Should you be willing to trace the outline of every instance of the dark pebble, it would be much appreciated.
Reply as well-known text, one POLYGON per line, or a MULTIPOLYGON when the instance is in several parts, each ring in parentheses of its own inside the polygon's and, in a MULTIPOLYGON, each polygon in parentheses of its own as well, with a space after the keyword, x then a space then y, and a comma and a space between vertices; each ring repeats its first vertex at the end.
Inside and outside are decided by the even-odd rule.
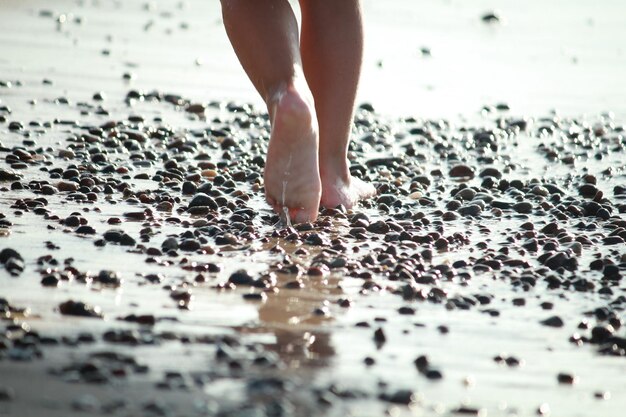
POLYGON ((377 345, 381 345, 385 343, 386 341, 386 337, 384 332, 382 328, 378 328, 374 333, 374 341, 375 341, 377 345))
POLYGON ((598 188, 591 184, 585 184, 578 188, 580 195, 586 198, 594 198, 598 192, 598 188))
POLYGON ((250 286, 254 284, 255 280, 246 270, 241 269, 231 274, 228 281, 233 284, 236 285, 250 286))
POLYGON ((0 263, 4 264, 9 260, 13 258, 18 259, 22 259, 22 257, 18 252, 11 248, 5 248, 0 251, 0 263))
POLYGON ((262 293, 247 293, 242 295, 243 299, 250 301, 264 301, 267 299, 267 295, 265 293, 261 292, 262 293))
POLYGON ((403 306, 398 309, 398 313, 402 315, 414 315, 416 311, 413 307, 403 306))
POLYGON ((424 373, 424 375, 427 379, 432 380, 439 380, 443 378, 443 375, 441 371, 434 369, 427 369, 424 373))
POLYGON ((473 178, 475 174, 473 169, 467 165, 459 164, 460 165, 456 165, 450 169, 449 174, 450 177, 457 178, 465 177, 466 178, 473 178))
POLYGON ((553 316, 539 322, 545 326, 559 328, 564 326, 564 323, 562 319, 558 316, 553 316))
POLYGON ((466 406, 462 406, 452 410, 450 411, 454 414, 457 414, 469 416, 478 416, 482 413, 480 409, 466 406))
POLYGON ((389 402, 394 404, 409 405, 417 401, 417 397, 414 391, 405 389, 402 389, 397 391, 390 395, 383 396, 383 400, 384 399, 389 402))
POLYGON ((7 169, 3 168, 0 168, 0 181, 16 181, 22 178, 22 175, 12 170, 7 169))
POLYGON ((532 212, 532 207, 533 207, 531 203, 523 201, 524 202, 519 202, 514 204, 512 207, 515 211, 519 213, 528 214, 532 212))
POLYGON ((195 239, 184 239, 179 245, 179 249, 183 251, 194 251, 199 250, 201 246, 199 241, 195 239))
POLYGON ((94 279, 94 281, 99 283, 105 286, 114 287, 119 287, 122 282, 121 278, 118 276, 117 272, 109 270, 101 270, 98 275, 94 279))
POLYGON ((104 317, 101 310, 98 306, 93 306, 86 304, 82 302, 76 302, 72 300, 59 304, 59 312, 64 315, 68 315, 85 317, 100 318, 104 317))
POLYGON ((170 238, 167 238, 163 241, 161 246, 162 250, 167 252, 168 251, 177 250, 179 246, 178 243, 177 239, 173 237, 168 237, 170 238))
POLYGON ((49 287, 57 287, 59 282, 59 279, 53 275, 47 275, 41 279, 41 282, 42 286, 49 287))
POLYGON ((560 373, 557 375, 557 379, 560 384, 564 384, 571 385, 575 384, 577 382, 577 378, 575 375, 567 373, 560 373))
POLYGON ((119 243, 123 246, 133 246, 136 244, 136 240, 132 237, 126 233, 123 233, 120 237, 119 243))
POLYGON ((188 206, 189 208, 196 207, 208 207, 212 210, 218 210, 218 205, 214 199, 206 194, 202 193, 198 193, 193 197, 188 206))
POLYGON ((471 205, 464 206, 458 209, 459 214, 463 216, 468 216, 472 217, 477 216, 482 212, 482 208, 479 205, 475 204, 469 204, 471 205))
POLYGON ((87 225, 83 225, 75 229, 75 233, 80 234, 91 235, 96 234, 96 230, 92 227, 87 225))
POLYGON ((493 177, 499 179, 503 176, 502 175, 501 171, 496 168, 490 167, 486 167, 488 168, 484 168, 479 174, 479 177, 483 178, 486 177, 493 177))

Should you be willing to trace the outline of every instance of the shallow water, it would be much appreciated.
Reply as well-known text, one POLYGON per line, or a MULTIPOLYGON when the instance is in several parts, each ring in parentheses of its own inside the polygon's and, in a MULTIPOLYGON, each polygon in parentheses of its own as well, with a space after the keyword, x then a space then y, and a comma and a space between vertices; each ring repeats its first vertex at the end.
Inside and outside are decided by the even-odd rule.
MULTIPOLYGON (((280 357, 280 371, 296 388, 289 394, 299 415, 447 415, 460 406, 477 407, 483 415, 533 415, 540 404, 548 403, 554 415, 620 415, 626 404, 624 357, 601 356, 590 346, 579 347, 567 341, 585 312, 607 304, 625 291, 621 285, 611 297, 594 292, 550 291, 539 285, 526 291, 512 286, 502 271, 475 273, 470 280, 441 280, 439 285, 450 297, 484 293, 496 295, 488 307, 501 313, 493 318, 478 308, 449 310, 444 304, 408 302, 392 292, 403 284, 379 274, 380 291, 362 291, 363 281, 342 268, 325 277, 304 277, 304 290, 281 288, 295 277, 277 273, 279 293, 268 293, 265 302, 243 301, 247 289, 219 290, 212 288, 240 268, 259 275, 286 256, 270 249, 280 245, 294 261, 306 267, 322 249, 311 245, 308 256, 293 254, 300 245, 276 237, 236 247, 214 247, 214 254, 187 253, 153 263, 121 246, 95 247, 94 238, 77 236, 71 229, 31 213, 17 215, 8 207, 17 199, 38 196, 27 190, 1 192, 0 207, 14 224, 0 245, 20 251, 26 262, 26 271, 16 278, 0 271, 0 295, 16 306, 29 306, 28 325, 43 334, 70 337, 87 330, 97 337, 96 343, 44 348, 44 358, 25 363, 0 359, 0 386, 13 386, 17 400, 0 405, 0 415, 67 415, 73 401, 88 393, 102 403, 121 397, 130 403, 120 415, 139 413, 144 403, 158 396, 174 415, 211 415, 217 409, 224 413, 252 397, 247 382, 265 373, 252 368, 237 376, 214 360, 217 344, 162 341, 155 346, 112 345, 98 339, 108 329, 138 329, 136 324, 115 320, 130 314, 151 314, 161 319, 154 327, 154 333, 173 332, 189 338, 237 336, 246 348, 236 352, 244 361, 256 351, 280 357), (101 386, 67 382, 46 372, 100 350, 127 352, 149 366, 151 372, 101 386), (80 271, 118 270, 125 282, 118 290, 72 281, 53 289, 41 287, 36 258, 49 254, 61 261, 71 256, 80 271), (101 306, 105 320, 84 319, 58 315, 57 306, 70 298, 101 306), (155 390, 154 385, 170 369, 189 375, 205 373, 206 380, 186 390, 155 390), (328 409, 312 402, 306 390, 333 384, 356 398, 347 400, 338 394, 328 409), (419 399, 410 407, 380 402, 377 395, 399 389, 415 390, 419 399), (180 310, 163 286, 190 287, 194 295, 189 310, 180 310), (432 382, 417 372, 412 360, 424 354, 445 378, 432 382), (197 273, 182 268, 193 263, 214 262, 223 268, 217 273, 205 273, 207 284, 192 284, 197 273), (565 327, 556 330, 537 323, 555 313, 564 319, 565 327), (573 372, 581 380, 573 386, 557 384, 558 372, 573 372), (518 357, 523 363, 516 368, 495 363, 494 355, 518 357), (387 342, 377 347, 371 334, 382 326, 387 342), (163 274, 161 285, 148 285, 143 276, 153 273, 163 274), (399 315, 397 309, 411 304, 415 315, 399 315), (610 400, 594 399, 596 391, 610 391, 610 400), (526 298, 525 307, 513 307, 513 298, 526 298), (552 311, 540 309, 539 302, 554 302, 552 311), (352 299, 350 308, 339 307, 338 299, 352 299), (371 367, 362 362, 367 356, 376 359, 371 367), (328 312, 325 316, 312 313, 318 307, 328 312), (61 248, 46 249, 46 240, 61 248), (354 327, 365 320, 370 328, 354 327)), ((548 122, 539 118, 554 106, 570 117, 590 113, 589 123, 621 124, 626 115, 619 69, 626 65, 623 49, 626 34, 618 24, 622 3, 608 1, 601 10, 587 2, 522 6, 515 2, 497 2, 507 24, 487 27, 479 18, 495 3, 431 2, 419 6, 407 1, 384 7, 382 2, 367 1, 363 3, 370 28, 361 97, 382 111, 390 132, 380 132, 390 147, 370 146, 368 157, 404 155, 403 145, 416 141, 404 116, 451 118, 456 125, 492 128, 502 113, 480 113, 481 107, 506 101, 516 116, 531 115, 529 131, 548 122), (431 58, 417 55, 421 46, 431 47, 431 58), (614 122, 597 113, 614 111, 614 122)), ((53 15, 66 14, 65 24, 40 14, 49 4, 5 1, 0 19, 0 80, 20 80, 24 85, 0 89, 0 104, 12 107, 11 120, 77 120, 86 125, 141 115, 149 126, 155 116, 177 129, 203 129, 214 116, 228 121, 235 117, 223 107, 210 109, 206 120, 194 118, 166 103, 137 102, 129 109, 122 100, 129 89, 177 93, 196 101, 243 100, 259 104, 229 48, 219 20, 217 2, 112 2, 55 2, 53 15), (104 91, 110 116, 81 115, 79 101, 89 102, 96 91, 104 91), (121 80, 125 71, 138 75, 129 82, 121 80), (57 97, 68 97, 71 105, 55 104, 57 97)), ((544 179, 564 187, 567 194, 575 196, 578 176, 588 172, 598 177, 597 187, 605 191, 624 183, 623 137, 616 136, 613 145, 623 147, 599 160, 578 155, 573 166, 549 161, 536 151, 541 142, 553 148, 563 140, 557 136, 522 133, 507 140, 493 162, 512 180, 544 179), (610 166, 614 175, 600 174, 610 166)), ((462 220, 446 225, 445 233, 463 232, 471 242, 434 254, 432 265, 480 257, 499 248, 527 219, 515 214, 497 216, 485 211, 479 221, 462 220)), ((119 195, 93 204, 69 204, 62 193, 47 197, 49 210, 61 218, 78 211, 99 234, 111 228, 108 218, 150 207, 126 202, 119 195)), ((154 245, 194 227, 165 221, 169 213, 156 212, 147 221, 125 221, 120 227, 136 238, 146 222, 155 225, 154 245)), ((242 185, 253 196, 250 204, 259 214, 253 225, 263 237, 274 232, 262 194, 242 185)), ((57 124, 34 137, 39 146, 57 148, 77 129, 57 124)), ((591 279, 601 275, 586 268, 597 254, 624 253, 624 247, 589 246, 577 257, 583 274, 591 279)), ((349 243, 346 258, 356 259, 385 245, 381 237, 365 243, 349 243)), ((442 162, 426 151, 419 169, 448 171, 453 162, 442 162)), ((3 146, 18 146, 24 138, 0 125, 3 146)), ((434 207, 411 207, 431 216, 446 210, 443 195, 438 193, 434 207)), ((345 236, 350 227, 346 219, 334 218, 331 236, 345 236)), ((26 181, 50 179, 48 174, 31 165, 24 173, 26 181)), ((131 179, 135 190, 159 188, 155 181, 131 179)), ((374 221, 386 215, 373 207, 358 208, 374 221)), ((129 174, 154 173, 156 167, 137 167, 129 174)), ((170 215, 194 219, 175 210, 189 202, 186 196, 170 215)), ((447 178, 433 178, 434 186, 450 187, 447 178)), ((535 257, 521 253, 518 257, 536 266, 535 257)), ((461 134, 452 126, 444 129, 444 135, 461 134)), ((532 217, 538 228, 550 220, 532 217)), ((74 411, 73 415, 93 415, 93 410, 74 411)), ((126 154, 109 156, 126 162, 126 154)), ((70 164, 54 159, 54 167, 70 164)), ((478 177, 467 184, 480 186, 478 177)))

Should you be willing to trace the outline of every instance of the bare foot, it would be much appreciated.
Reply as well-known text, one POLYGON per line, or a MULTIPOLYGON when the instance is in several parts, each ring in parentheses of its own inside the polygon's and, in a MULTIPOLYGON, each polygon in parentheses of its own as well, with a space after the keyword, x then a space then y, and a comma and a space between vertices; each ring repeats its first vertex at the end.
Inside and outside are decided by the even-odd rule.
POLYGON ((317 218, 321 193, 321 183, 318 165, 318 129, 312 100, 308 100, 293 87, 289 87, 277 95, 275 99, 270 105, 270 111, 272 119, 272 126, 269 146, 267 154, 264 176, 266 198, 268 202, 278 214, 282 214, 284 206, 288 209, 291 220, 297 223, 313 221, 317 218))
MULTIPOLYGON (((341 204, 348 209, 353 207, 361 200, 369 198, 375 195, 376 191, 373 185, 351 176, 349 173, 341 175, 327 173, 330 172, 337 172, 334 170, 328 170, 322 176, 322 193, 320 205, 329 208, 335 207, 341 204)), ((342 169, 347 173, 347 166, 342 169)))

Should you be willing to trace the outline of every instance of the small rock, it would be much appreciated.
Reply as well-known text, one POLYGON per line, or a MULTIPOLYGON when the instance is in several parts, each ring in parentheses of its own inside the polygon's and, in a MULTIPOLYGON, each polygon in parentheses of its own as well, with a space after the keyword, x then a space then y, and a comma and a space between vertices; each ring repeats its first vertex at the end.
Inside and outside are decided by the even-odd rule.
POLYGON ((267 295, 263 292, 259 293, 247 293, 242 296, 244 300, 253 301, 264 301, 267 299, 267 295))
POLYGON ((401 389, 388 396, 385 397, 386 400, 391 403, 396 404, 409 405, 417 401, 417 397, 413 390, 401 389))
POLYGON ((179 249, 183 251, 194 251, 199 250, 201 246, 199 241, 195 239, 184 239, 179 245, 179 249))
POLYGON ((474 170, 470 167, 466 165, 462 164, 458 164, 451 168, 449 172, 449 176, 455 178, 463 178, 461 177, 469 178, 473 178, 475 174, 474 175, 474 170))
POLYGON ((254 284, 255 280, 251 275, 249 275, 247 271, 243 269, 241 269, 231 274, 228 281, 233 284, 236 285, 249 286, 254 284))
POLYGON ((92 226, 84 225, 75 229, 75 233, 80 234, 91 235, 96 234, 96 231, 92 226))
POLYGON ((558 316, 553 316, 539 322, 545 326, 553 327, 558 328, 565 326, 564 325, 564 323, 562 319, 558 316))
POLYGON ((117 272, 109 270, 101 270, 94 280, 99 283, 105 286, 114 287, 119 287, 122 282, 121 278, 118 276, 117 272))
POLYGON ((74 182, 70 181, 60 181, 57 185, 57 189, 61 192, 75 192, 78 188, 78 184, 74 182))
POLYGON ((560 384, 566 384, 571 385, 575 384, 578 380, 578 379, 575 375, 567 373, 560 373, 557 375, 557 379, 560 384))
POLYGON ((22 175, 12 170, 1 168, 0 169, 0 181, 16 181, 22 178, 22 175))
POLYGON ((502 178, 502 174, 501 171, 496 168, 490 167, 486 167, 488 168, 484 168, 479 174, 479 177, 483 178, 486 177, 493 177, 498 179, 502 178))
POLYGON ((5 264, 9 259, 14 258, 19 259, 23 259, 21 255, 15 250, 11 248, 5 248, 0 251, 0 263, 5 264))
POLYGON ((202 193, 198 193, 193 197, 188 206, 188 208, 197 207, 208 207, 212 210, 217 210, 218 206, 214 199, 206 194, 202 193))
POLYGON ((93 306, 86 304, 82 302, 76 302, 72 300, 59 304, 59 310, 61 314, 66 315, 97 318, 103 318, 102 310, 97 306, 93 306))
POLYGON ((516 212, 524 214, 528 214, 532 212, 532 204, 528 202, 524 201, 516 203, 511 207, 516 211, 516 212))
POLYGON ((382 328, 378 328, 374 333, 374 341, 375 341, 377 345, 381 345, 385 343, 386 341, 386 337, 384 332, 382 328))
POLYGON ((484 23, 493 24, 500 23, 501 19, 498 14, 495 13, 497 12, 486 12, 481 18, 481 19, 484 23))

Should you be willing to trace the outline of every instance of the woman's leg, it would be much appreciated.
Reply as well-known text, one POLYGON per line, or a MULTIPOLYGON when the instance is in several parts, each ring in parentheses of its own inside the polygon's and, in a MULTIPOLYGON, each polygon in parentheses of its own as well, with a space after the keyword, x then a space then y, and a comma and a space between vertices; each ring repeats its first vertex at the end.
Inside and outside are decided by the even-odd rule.
POLYGON ((284 207, 288 207, 291 218, 296 222, 313 221, 317 216, 321 193, 318 159, 318 128, 312 96, 303 75, 299 46, 299 39, 297 23, 290 6, 286 0, 222 0, 222 13, 227 34, 244 69, 267 105, 272 127, 264 175, 266 199, 278 213, 284 207))
POLYGON ((375 190, 373 186, 350 176, 347 156, 354 105, 361 67, 363 47, 363 32, 360 6, 358 0, 321 1, 317 0, 300 0, 302 15, 301 53, 305 76, 314 97, 319 126, 319 166, 322 184, 321 206, 333 207, 341 203, 349 209, 360 200, 375 195, 375 190))

